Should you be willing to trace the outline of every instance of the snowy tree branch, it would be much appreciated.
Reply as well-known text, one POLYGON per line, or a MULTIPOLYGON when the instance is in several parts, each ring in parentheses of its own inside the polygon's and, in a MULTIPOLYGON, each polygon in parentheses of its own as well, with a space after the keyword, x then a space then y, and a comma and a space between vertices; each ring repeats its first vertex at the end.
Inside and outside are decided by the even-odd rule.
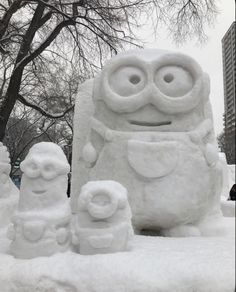
POLYGON ((49 113, 43 109, 34 104, 33 104, 28 101, 20 94, 18 94, 18 99, 22 104, 26 105, 26 106, 34 109, 43 115, 43 116, 54 119, 58 119, 63 117, 68 113, 74 109, 74 105, 71 106, 63 112, 58 114, 53 114, 49 113))

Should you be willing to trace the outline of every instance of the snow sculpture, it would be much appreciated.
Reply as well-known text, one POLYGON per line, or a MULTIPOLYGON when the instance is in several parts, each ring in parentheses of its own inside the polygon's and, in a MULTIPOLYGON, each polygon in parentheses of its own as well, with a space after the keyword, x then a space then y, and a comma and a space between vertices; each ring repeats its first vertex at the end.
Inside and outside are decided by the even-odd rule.
POLYGON ((209 77, 191 57, 182 54, 154 49, 127 52, 112 58, 94 80, 89 80, 82 85, 76 105, 74 125, 76 125, 74 135, 72 189, 72 206, 74 214, 78 212, 75 203, 83 184, 90 180, 115 180, 127 188, 134 226, 138 231, 145 230, 157 231, 169 236, 188 236, 209 235, 220 232, 219 228, 214 226, 215 218, 220 219, 222 215, 220 208, 221 179, 222 175, 213 127, 213 121, 209 95, 210 90, 209 77))
POLYGON ((123 186, 116 182, 112 181, 95 181, 86 183, 82 188, 78 201, 78 213, 74 218, 73 227, 74 231, 73 238, 73 242, 80 254, 87 254, 110 253, 126 250, 129 241, 133 235, 133 231, 131 221, 131 213, 127 197, 127 191, 123 186))
POLYGON ((71 212, 69 202, 66 195, 67 185, 67 175, 70 170, 70 167, 62 150, 58 145, 50 142, 41 142, 33 146, 30 150, 27 156, 20 166, 23 173, 20 192, 20 196, 18 210, 13 218, 8 230, 8 236, 12 241, 10 248, 11 253, 16 257, 21 258, 31 258, 41 256, 48 256, 54 253, 66 250, 70 243, 70 233, 69 228, 71 212))
POLYGON ((16 209, 18 201, 19 195, 18 189, 16 187, 12 181, 9 176, 11 168, 9 154, 6 147, 0 142, 0 228, 2 228, 6 227, 9 223, 12 216, 12 215, 16 209))

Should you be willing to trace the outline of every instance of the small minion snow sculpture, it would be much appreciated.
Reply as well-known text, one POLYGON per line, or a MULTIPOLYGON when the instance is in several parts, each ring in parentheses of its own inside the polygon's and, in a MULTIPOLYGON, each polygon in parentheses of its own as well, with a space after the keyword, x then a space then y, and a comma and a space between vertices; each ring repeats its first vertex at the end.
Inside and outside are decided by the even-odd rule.
POLYGON ((18 210, 17 214, 12 219, 13 224, 9 227, 8 236, 12 241, 10 248, 12 254, 20 258, 31 258, 41 256, 48 256, 60 251, 64 251, 68 248, 70 241, 70 234, 69 230, 70 218, 70 210, 69 201, 66 194, 67 186, 67 175, 70 170, 66 157, 59 146, 50 142, 41 142, 33 146, 30 150, 26 158, 20 166, 23 173, 18 210))
POLYGON ((126 250, 129 239, 132 237, 133 233, 131 222, 131 213, 127 198, 127 190, 120 184, 114 181, 95 181, 86 183, 82 188, 78 201, 78 213, 74 218, 73 227, 74 225, 73 243, 81 254, 87 254, 112 253, 126 250))
POLYGON ((15 186, 11 180, 9 176, 11 168, 9 154, 6 147, 0 142, 0 228, 6 227, 9 223, 11 217, 17 206, 18 198, 18 190, 15 186))

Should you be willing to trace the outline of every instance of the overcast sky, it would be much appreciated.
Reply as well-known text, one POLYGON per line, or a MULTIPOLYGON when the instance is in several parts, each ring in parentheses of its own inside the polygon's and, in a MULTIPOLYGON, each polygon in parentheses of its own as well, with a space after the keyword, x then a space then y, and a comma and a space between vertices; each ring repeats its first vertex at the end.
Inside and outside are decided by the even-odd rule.
POLYGON ((222 51, 221 40, 227 30, 235 19, 235 0, 222 0, 217 2, 221 13, 218 16, 214 28, 207 29, 208 42, 201 46, 194 44, 197 42, 188 42, 181 46, 177 47, 167 36, 167 34, 164 29, 158 32, 158 36, 156 41, 153 36, 148 33, 150 31, 146 26, 139 35, 146 43, 145 47, 153 47, 183 52, 195 58, 206 72, 210 75, 211 83, 211 90, 210 99, 212 104, 216 134, 219 134, 223 129, 224 98, 223 95, 223 86, 222 51))

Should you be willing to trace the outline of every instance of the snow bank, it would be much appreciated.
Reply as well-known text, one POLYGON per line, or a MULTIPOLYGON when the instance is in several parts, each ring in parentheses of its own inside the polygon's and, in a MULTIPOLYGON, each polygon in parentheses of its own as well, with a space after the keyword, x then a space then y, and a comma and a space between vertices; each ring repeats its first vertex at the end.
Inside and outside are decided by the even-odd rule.
MULTIPOLYGON (((234 237, 222 238, 174 238, 135 236, 132 246, 131 251, 112 254, 105 254, 89 256, 85 256, 69 252, 54 255, 50 257, 44 257, 27 260, 14 259, 11 255, 0 254, 0 282, 1 292, 83 292, 155 292, 189 292, 193 291, 202 292, 233 292, 235 285, 234 269, 235 265, 234 237)), ((6 247, 6 243, 0 242, 0 249, 6 247)))
POLYGON ((235 201, 227 200, 226 199, 223 195, 221 198, 221 208, 223 215, 223 216, 228 217, 235 217, 235 207, 236 209, 235 201))

